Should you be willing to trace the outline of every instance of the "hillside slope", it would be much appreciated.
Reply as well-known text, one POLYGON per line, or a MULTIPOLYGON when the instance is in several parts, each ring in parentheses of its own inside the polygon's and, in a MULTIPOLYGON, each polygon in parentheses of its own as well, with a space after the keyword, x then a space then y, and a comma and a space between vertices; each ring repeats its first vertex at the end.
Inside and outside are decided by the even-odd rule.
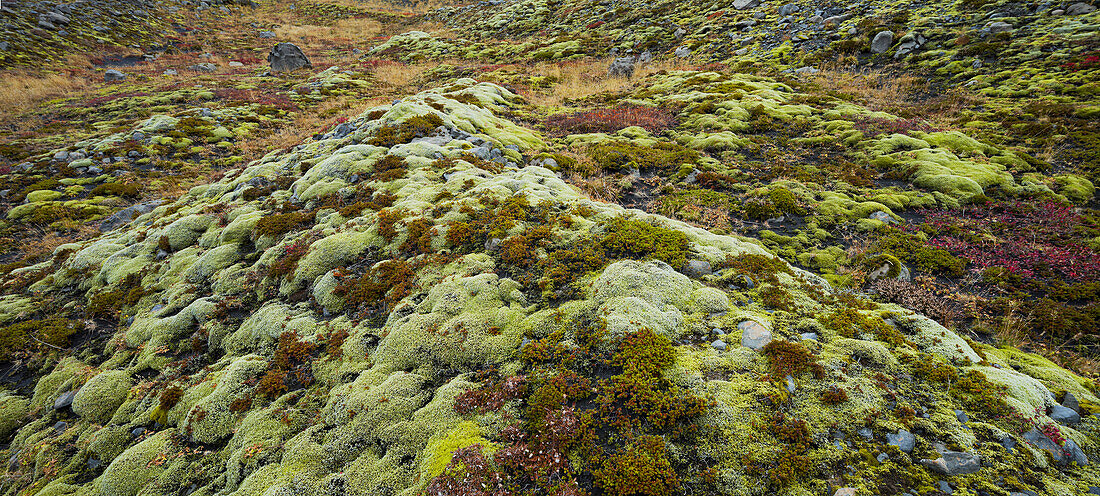
MULTIPOLYGON (((978 64, 963 75, 920 71, 936 48, 897 60, 854 47, 865 70, 787 71, 835 56, 827 43, 793 54, 763 33, 741 54, 718 47, 696 23, 757 20, 837 15, 839 7, 760 5, 723 8, 617 7, 601 18, 594 3, 494 2, 401 15, 371 7, 313 3, 208 9, 206 23, 223 20, 243 33, 196 30, 187 41, 200 48, 127 69, 129 79, 35 104, 4 136, 3 265, 0 275, 0 442, 8 461, 0 492, 11 495, 104 495, 903 494, 1076 495, 1100 492, 1100 391, 1094 379, 1100 230, 1095 212, 1094 69, 1031 58, 1051 74, 1048 87, 978 64), (315 67, 273 76, 256 56, 269 44, 260 20, 279 17, 278 36, 299 35, 315 67), (631 77, 608 76, 612 44, 618 53, 651 49, 656 61, 630 60, 631 77), (670 33, 638 42, 621 31, 644 21, 670 33), (367 44, 302 33, 352 31, 381 33, 367 44), (593 33, 575 52, 568 37, 583 24, 593 33), (186 70, 187 64, 230 59, 240 65, 186 70), (698 53, 680 57, 682 42, 698 53)), ((1048 5, 1006 19, 1021 35, 992 41, 1016 48, 1046 24, 1077 22, 1071 58, 1096 45, 1095 13, 1048 5)), ((1018 9, 1004 3, 962 6, 973 11, 1018 9)), ((881 25, 856 27, 869 44, 881 25)))

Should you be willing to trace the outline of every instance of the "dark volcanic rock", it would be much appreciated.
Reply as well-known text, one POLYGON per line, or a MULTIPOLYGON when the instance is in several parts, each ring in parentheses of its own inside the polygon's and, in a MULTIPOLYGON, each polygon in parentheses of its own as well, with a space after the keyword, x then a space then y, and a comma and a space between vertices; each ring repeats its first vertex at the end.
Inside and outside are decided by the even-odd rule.
POLYGON ((305 67, 313 67, 309 60, 299 47, 290 43, 279 43, 273 47, 267 58, 267 60, 271 66, 271 70, 277 72, 290 72, 305 67))

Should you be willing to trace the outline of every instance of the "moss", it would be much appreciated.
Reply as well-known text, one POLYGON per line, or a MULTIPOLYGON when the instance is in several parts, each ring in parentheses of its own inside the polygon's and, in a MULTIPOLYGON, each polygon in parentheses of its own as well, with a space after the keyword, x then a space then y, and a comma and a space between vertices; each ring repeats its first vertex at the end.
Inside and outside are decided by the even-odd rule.
POLYGON ((983 413, 989 417, 994 418, 1007 414, 1009 410, 1004 398, 1007 393, 1007 388, 990 382, 982 372, 975 370, 969 370, 951 385, 950 394, 970 411, 983 413))
POLYGON ((21 427, 26 424, 24 418, 30 411, 30 401, 25 397, 6 393, 0 394, 0 438, 7 439, 16 429, 21 427))
POLYGON ((288 213, 267 215, 261 217, 256 221, 254 229, 257 237, 262 236, 267 236, 278 237, 297 228, 299 229, 312 223, 314 215, 310 212, 290 212, 288 213))
POLYGON ((114 371, 105 371, 93 377, 80 388, 73 400, 72 407, 73 412, 90 421, 102 423, 110 418, 122 403, 126 400, 131 384, 130 376, 126 371, 116 370, 114 371))
POLYGON ((899 331, 885 322, 880 318, 867 316, 852 308, 845 308, 836 311, 819 319, 825 327, 834 331, 844 337, 857 338, 864 334, 871 334, 877 339, 893 345, 901 345, 906 340, 899 331))
POLYGON ((158 457, 166 456, 171 453, 171 439, 175 432, 172 428, 157 433, 122 452, 104 471, 94 482, 96 488, 103 494, 109 494, 121 496, 136 496, 149 484, 157 479, 165 470, 163 458, 157 463, 158 457))
POLYGON ((658 259, 674 267, 681 267, 685 264, 689 245, 687 236, 681 232, 663 228, 642 221, 617 218, 607 223, 607 233, 600 241, 600 245, 610 258, 658 259))
POLYGON ((415 138, 429 135, 435 132, 436 128, 443 125, 442 119, 437 114, 427 114, 409 117, 396 126, 385 126, 377 130, 374 136, 367 143, 371 145, 385 147, 392 147, 398 144, 407 143, 415 138))
POLYGON ((609 143, 594 145, 588 149, 588 153, 592 160, 604 170, 613 171, 623 171, 634 167, 640 170, 653 170, 674 171, 679 169, 682 164, 694 164, 700 157, 698 152, 672 143, 660 142, 651 147, 641 146, 624 142, 607 142, 609 143))
POLYGON ((139 191, 139 186, 135 184, 117 183, 104 183, 93 188, 89 193, 89 197, 104 196, 114 196, 130 198, 138 197, 139 191))
POLYGON ((639 495, 652 496, 672 494, 680 490, 680 481, 668 458, 663 438, 656 436, 641 436, 620 452, 609 456, 593 473, 595 484, 601 488, 605 494, 617 496, 639 495))
POLYGON ((781 380, 788 375, 796 377, 810 370, 816 377, 821 377, 825 374, 822 366, 816 363, 816 358, 810 350, 799 344, 783 340, 773 340, 763 347, 761 351, 768 359, 773 380, 781 380))
POLYGON ((26 352, 34 352, 45 353, 69 346, 69 337, 84 327, 79 321, 59 318, 52 318, 40 320, 30 320, 10 325, 0 329, 0 359, 9 360, 26 352))
POLYGON ((422 470, 429 477, 436 477, 443 473, 444 468, 450 463, 454 452, 459 449, 475 445, 479 445, 486 454, 491 456, 495 450, 494 444, 483 437, 482 429, 474 422, 466 421, 461 423, 441 436, 430 441, 425 450, 428 455, 425 460, 422 470))

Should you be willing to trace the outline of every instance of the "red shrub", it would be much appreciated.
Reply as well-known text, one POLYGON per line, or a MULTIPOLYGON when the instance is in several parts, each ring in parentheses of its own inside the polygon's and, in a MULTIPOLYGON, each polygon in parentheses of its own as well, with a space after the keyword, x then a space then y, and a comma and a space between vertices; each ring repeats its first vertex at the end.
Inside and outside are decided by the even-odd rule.
POLYGON ((622 106, 617 108, 599 109, 565 115, 557 115, 550 117, 547 121, 548 126, 566 134, 605 132, 614 132, 630 126, 640 126, 653 134, 662 131, 677 125, 675 116, 669 109, 631 106, 622 106))

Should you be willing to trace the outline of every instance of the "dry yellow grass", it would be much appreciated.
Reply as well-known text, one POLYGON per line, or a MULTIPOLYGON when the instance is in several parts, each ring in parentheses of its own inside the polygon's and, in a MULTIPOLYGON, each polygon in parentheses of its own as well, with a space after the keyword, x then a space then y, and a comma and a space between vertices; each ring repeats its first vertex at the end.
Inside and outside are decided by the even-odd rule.
POLYGON ((7 114, 17 113, 28 108, 41 101, 61 96, 72 96, 73 92, 89 86, 89 81, 83 77, 57 73, 47 74, 39 74, 22 71, 6 71, 0 73, 0 108, 7 114))
POLYGON ((636 82, 653 73, 665 70, 684 70, 696 68, 691 64, 677 60, 657 61, 637 67, 633 79, 607 77, 607 70, 613 59, 609 58, 599 58, 562 62, 551 62, 535 64, 526 69, 531 75, 555 78, 558 82, 547 91, 538 91, 531 95, 532 103, 542 106, 559 106, 568 101, 580 99, 599 94, 611 94, 632 91, 636 86, 636 82))
POLYGON ((836 92, 855 96, 863 103, 875 109, 887 108, 908 105, 916 93, 928 86, 925 79, 910 75, 898 75, 875 71, 869 71, 847 68, 838 64, 834 64, 822 68, 820 72, 811 76, 811 80, 825 88, 836 92))

